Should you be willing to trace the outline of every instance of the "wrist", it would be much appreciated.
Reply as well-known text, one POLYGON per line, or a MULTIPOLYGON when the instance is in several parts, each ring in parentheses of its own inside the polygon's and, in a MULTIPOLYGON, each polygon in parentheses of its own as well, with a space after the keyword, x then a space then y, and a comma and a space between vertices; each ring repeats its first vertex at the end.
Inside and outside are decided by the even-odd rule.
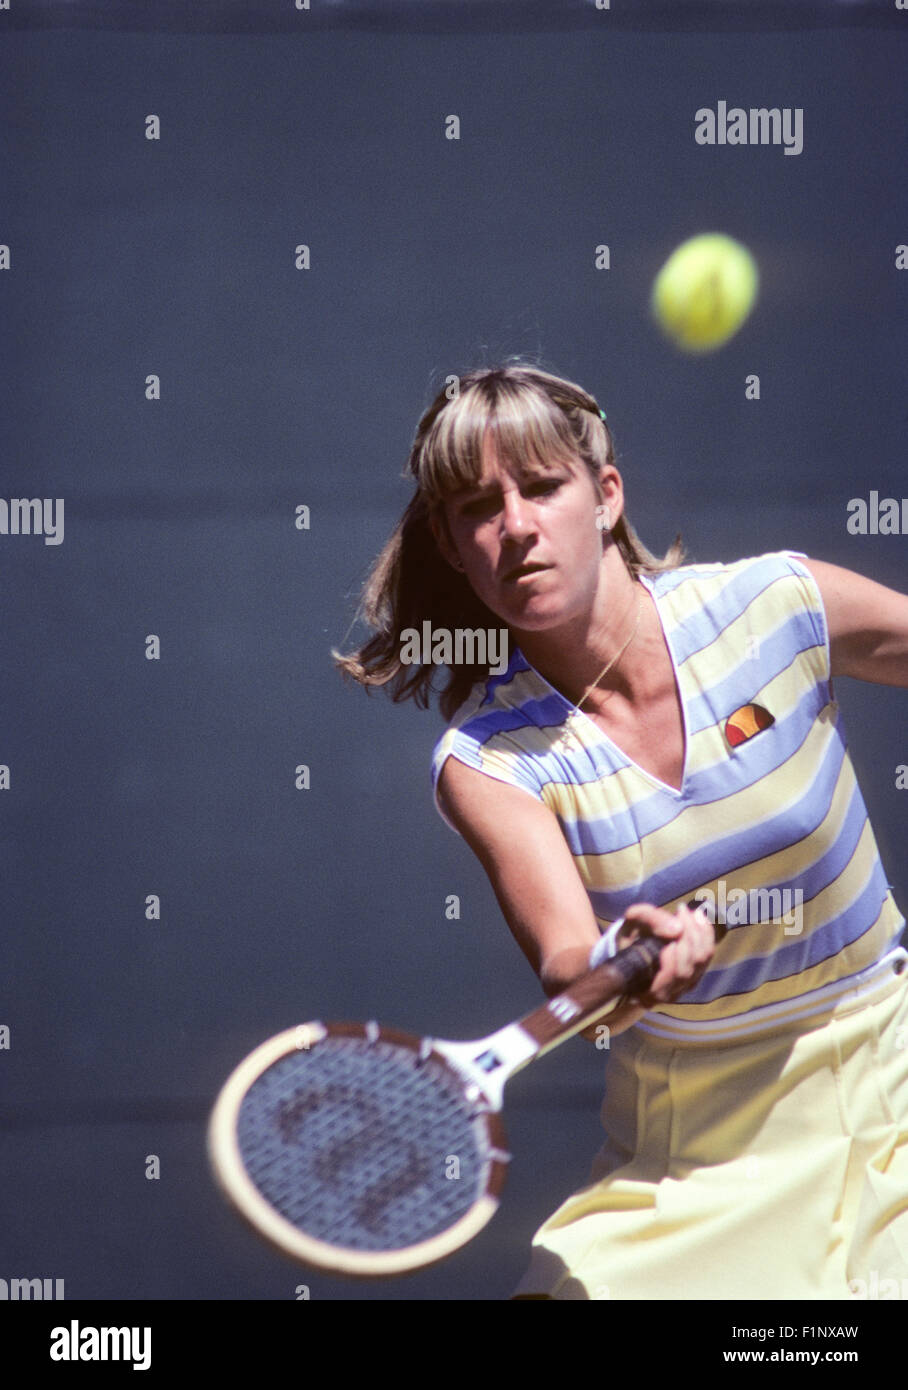
POLYGON ((613 958, 622 949, 631 944, 639 934, 637 928, 622 917, 613 922, 603 933, 590 952, 588 968, 593 969, 613 958))

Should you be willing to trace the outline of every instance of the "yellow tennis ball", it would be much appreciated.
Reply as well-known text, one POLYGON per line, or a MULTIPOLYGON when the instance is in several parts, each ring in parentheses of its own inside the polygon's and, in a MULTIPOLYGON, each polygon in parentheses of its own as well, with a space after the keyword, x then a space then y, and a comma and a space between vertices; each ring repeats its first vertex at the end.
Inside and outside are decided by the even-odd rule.
POLYGON ((723 345, 740 329, 754 305, 758 288, 758 273, 754 258, 746 247, 725 234, 711 233, 698 235, 682 243, 672 254, 657 275, 652 289, 652 310, 661 327, 677 346, 688 352, 710 351, 723 345))

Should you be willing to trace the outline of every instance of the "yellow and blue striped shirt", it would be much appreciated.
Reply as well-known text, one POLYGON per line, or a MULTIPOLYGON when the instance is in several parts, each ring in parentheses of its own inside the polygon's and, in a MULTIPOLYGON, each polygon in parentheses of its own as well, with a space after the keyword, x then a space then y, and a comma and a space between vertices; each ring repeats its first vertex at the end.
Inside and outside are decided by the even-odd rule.
POLYGON ((560 825, 603 932, 635 901, 650 901, 671 910, 699 895, 715 905, 729 929, 700 982, 679 1001, 648 1012, 637 1026, 665 1038, 699 1040, 742 1037, 817 1013, 848 992, 871 986, 881 971, 905 960, 897 944, 904 922, 891 894, 847 749, 841 717, 831 689, 828 636, 822 601, 813 577, 792 551, 737 562, 683 567, 642 581, 654 597, 677 680, 685 728, 685 762, 682 786, 676 790, 641 768, 514 651, 506 672, 477 685, 434 750, 433 781, 449 756, 530 793, 551 809, 560 825))

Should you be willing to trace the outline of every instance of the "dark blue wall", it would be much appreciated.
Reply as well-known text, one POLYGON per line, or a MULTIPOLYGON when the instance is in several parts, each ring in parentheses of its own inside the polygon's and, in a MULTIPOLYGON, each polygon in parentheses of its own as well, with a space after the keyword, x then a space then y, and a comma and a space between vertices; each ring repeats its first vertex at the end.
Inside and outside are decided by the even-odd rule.
MULTIPOLYGON (((533 1229, 584 1176, 598 1140, 602 1055, 578 1040, 514 1082, 507 1124, 515 1155, 503 1210, 478 1242, 435 1271, 375 1287, 300 1272, 239 1225, 211 1186, 203 1145, 208 1108, 227 1073, 262 1038, 309 1017, 372 1018, 447 1037, 481 1035, 535 1004, 539 987, 511 940, 480 868, 432 810, 427 767, 441 719, 340 683, 329 650, 346 639, 362 577, 410 494, 399 476, 418 417, 445 374, 521 352, 582 383, 606 405, 638 530, 658 550, 681 528, 693 559, 723 560, 790 546, 906 588, 905 536, 850 537, 844 525, 849 498, 905 493, 905 274, 895 269, 896 246, 907 240, 905 30, 687 33, 553 22, 547 32, 331 28, 265 33, 114 32, 98 24, 61 31, 10 27, 0 40, 0 242, 11 247, 11 269, 0 274, 0 495, 65 498, 65 541, 0 535, 0 762, 11 767, 11 789, 0 794, 3 927, 0 1021, 12 1034, 0 1061, 5 1127, 0 1160, 0 1275, 64 1278, 67 1298, 290 1298, 305 1280, 313 1298, 502 1299, 521 1275, 533 1229), (745 240, 758 259, 764 288, 751 322, 723 352, 682 358, 648 320, 649 284, 668 252, 690 233, 717 229, 745 240), (804 109, 804 149, 697 146, 693 113, 718 102, 804 109), (461 921, 445 920, 446 895, 462 896, 461 921), (162 660, 145 660, 146 634, 161 636, 162 660), (460 142, 443 138, 448 113, 462 118, 460 142), (294 269, 296 244, 311 246, 311 270, 294 269), (162 920, 145 919, 146 895, 161 895, 162 920), (311 790, 293 788, 298 763, 311 766, 311 790), (747 374, 760 375, 761 400, 744 400, 747 374), (144 398, 148 374, 161 375, 161 401, 144 398), (144 139, 147 114, 161 117, 161 140, 144 139), (611 247, 611 270, 593 268, 598 244, 611 247), (311 507, 310 530, 293 527, 298 504, 311 507), (145 1179, 146 1155, 160 1156, 160 1180, 145 1179)), ((903 693, 844 682, 840 692, 868 805, 902 906, 908 899, 903 847, 907 793, 895 789, 896 764, 908 762, 903 693)))

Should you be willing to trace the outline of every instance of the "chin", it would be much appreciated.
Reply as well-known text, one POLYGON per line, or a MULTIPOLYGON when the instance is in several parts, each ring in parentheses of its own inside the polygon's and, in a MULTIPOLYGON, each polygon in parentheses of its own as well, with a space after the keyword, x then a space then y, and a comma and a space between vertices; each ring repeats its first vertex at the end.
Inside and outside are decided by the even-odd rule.
POLYGON ((503 597, 497 593, 488 597, 478 594, 485 606, 507 626, 525 631, 539 631, 560 626, 571 619, 577 610, 576 599, 573 604, 566 602, 564 595, 555 595, 550 588, 548 592, 527 593, 522 596, 507 595, 503 597))
POLYGON ((510 627, 528 632, 533 631, 542 631, 560 626, 567 621, 569 616, 563 609, 550 606, 529 604, 525 609, 513 614, 509 614, 505 620, 510 627))

